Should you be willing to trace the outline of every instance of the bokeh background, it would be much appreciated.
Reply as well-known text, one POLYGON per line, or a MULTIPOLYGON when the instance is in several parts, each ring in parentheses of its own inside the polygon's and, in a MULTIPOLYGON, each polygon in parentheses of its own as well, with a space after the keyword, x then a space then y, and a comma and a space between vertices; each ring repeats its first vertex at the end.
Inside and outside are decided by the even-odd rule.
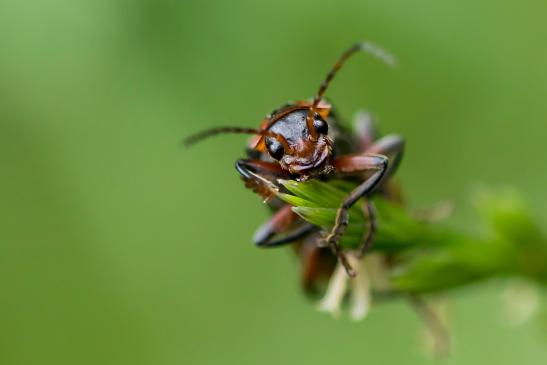
MULTIPOLYGON (((347 123, 359 107, 373 111, 383 131, 405 134, 409 146, 399 176, 410 204, 416 208, 449 198, 458 204, 454 223, 473 229, 470 195, 476 184, 514 187, 525 195, 540 219, 547 220, 546 164, 547 104, 547 2, 540 0, 383 1, 299 1, 51 0, 33 1, 1 0, 0 9, 0 364, 7 364, 357 364, 434 364, 420 349, 420 320, 403 301, 376 307, 365 322, 355 323, 318 313, 298 288, 296 263, 289 249, 266 251, 254 248, 249 240, 256 226, 268 216, 258 197, 244 189, 232 165, 242 153, 245 137, 229 136, 185 150, 178 145, 182 137, 206 127, 233 124, 255 127, 264 115, 287 100, 310 97, 339 53, 356 40, 369 39, 396 54, 400 66, 392 70, 364 55, 351 60, 328 92, 347 123)), ((451 292, 454 350, 446 364, 547 364, 547 341, 536 320, 516 328, 506 324, 499 298, 506 284, 501 280, 451 292)))

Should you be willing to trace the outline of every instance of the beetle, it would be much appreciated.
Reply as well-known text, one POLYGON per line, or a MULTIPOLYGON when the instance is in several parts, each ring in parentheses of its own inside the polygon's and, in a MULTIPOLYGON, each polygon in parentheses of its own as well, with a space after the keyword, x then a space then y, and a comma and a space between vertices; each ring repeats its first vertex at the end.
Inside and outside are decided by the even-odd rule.
POLYGON ((274 196, 280 189, 277 179, 295 179, 301 181, 317 178, 325 180, 335 178, 358 180, 358 185, 343 201, 337 211, 335 222, 331 230, 315 242, 320 247, 328 247, 343 266, 350 277, 357 275, 350 265, 340 245, 340 241, 349 222, 349 209, 361 199, 368 227, 358 252, 360 256, 366 254, 373 242, 376 229, 376 215, 374 206, 370 199, 372 195, 385 193, 385 187, 401 161, 404 149, 404 139, 398 135, 388 135, 375 141, 371 119, 364 116, 356 118, 356 132, 352 133, 340 123, 332 105, 323 97, 336 74, 350 57, 359 52, 367 52, 390 64, 394 63, 393 57, 371 43, 359 42, 346 50, 332 67, 313 98, 309 100, 290 102, 275 110, 264 118, 259 128, 225 127, 209 129, 193 135, 183 141, 188 146, 212 136, 227 133, 254 134, 247 148, 247 158, 237 160, 236 168, 246 186, 268 201, 274 212, 270 220, 258 229, 254 237, 255 243, 261 247, 274 247, 299 241, 317 235, 319 228, 304 221, 293 212, 290 205, 284 205, 274 196))

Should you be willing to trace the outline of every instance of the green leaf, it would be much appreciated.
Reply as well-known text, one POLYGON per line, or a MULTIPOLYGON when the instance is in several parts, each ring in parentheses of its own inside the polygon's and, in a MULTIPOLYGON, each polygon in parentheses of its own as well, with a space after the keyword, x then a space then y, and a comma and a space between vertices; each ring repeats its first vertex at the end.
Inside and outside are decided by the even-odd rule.
MULTIPOLYGON (((547 284, 547 242, 541 230, 532 218, 528 208, 516 194, 490 194, 482 195, 477 201, 482 220, 477 221, 490 229, 491 235, 474 239, 465 234, 449 229, 442 223, 427 223, 416 218, 404 207, 378 196, 373 198, 377 213, 377 228, 373 250, 380 252, 389 252, 394 263, 390 268, 390 276, 393 287, 401 292, 420 293, 444 290, 474 282, 487 277, 506 275, 524 275, 547 284)), ((322 181, 314 180, 303 182, 284 180, 282 184, 289 193, 279 193, 277 197, 294 206, 293 211, 307 221, 322 228, 326 233, 332 228, 340 205, 357 184, 341 180, 322 181)), ((363 211, 362 204, 358 202, 349 211, 349 224, 341 240, 342 248, 354 249, 360 246, 369 224, 363 211)))

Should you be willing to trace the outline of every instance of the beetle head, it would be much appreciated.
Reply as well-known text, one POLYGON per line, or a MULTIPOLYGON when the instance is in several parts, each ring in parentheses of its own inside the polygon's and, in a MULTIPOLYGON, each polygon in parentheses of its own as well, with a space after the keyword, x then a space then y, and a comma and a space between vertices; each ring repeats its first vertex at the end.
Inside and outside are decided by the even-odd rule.
POLYGON ((307 123, 308 108, 300 108, 285 113, 278 117, 274 116, 275 121, 267 131, 273 134, 265 136, 265 143, 267 151, 273 159, 278 160, 282 168, 288 171, 292 174, 302 176, 311 176, 322 173, 328 168, 332 150, 332 143, 328 133, 329 131, 328 124, 319 113, 312 114, 312 123, 307 123))

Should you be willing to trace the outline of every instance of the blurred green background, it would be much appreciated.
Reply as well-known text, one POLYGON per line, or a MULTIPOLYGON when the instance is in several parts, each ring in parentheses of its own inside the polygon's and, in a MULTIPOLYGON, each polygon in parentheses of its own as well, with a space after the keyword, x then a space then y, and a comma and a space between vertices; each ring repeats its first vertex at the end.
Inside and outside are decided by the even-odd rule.
MULTIPOLYGON (((524 193, 544 223, 547 216, 546 164, 547 98, 547 2, 540 0, 383 1, 278 1, 68 0, 19 1, 1 0, 0 7, 0 364, 246 364, 313 363, 433 364, 420 350, 420 320, 403 301, 377 307, 364 323, 336 320, 317 312, 298 287, 296 263, 288 249, 265 251, 254 248, 249 240, 256 226, 268 216, 258 197, 244 189, 232 165, 241 155, 245 137, 229 136, 185 150, 179 147, 180 138, 205 127, 234 124, 255 127, 264 115, 287 100, 310 97, 340 52, 357 40, 369 39, 396 54, 400 66, 393 70, 361 54, 350 62, 328 92, 347 122, 358 108, 366 108, 376 114, 382 131, 402 133, 408 139, 407 152, 399 176, 412 207, 452 198, 458 205, 455 221, 472 229, 474 221, 468 199, 475 185, 512 186, 524 193)), ((446 364, 547 364, 546 342, 536 322, 512 329, 504 319, 499 298, 505 283, 493 282, 454 292, 452 308, 454 351, 446 364)))

